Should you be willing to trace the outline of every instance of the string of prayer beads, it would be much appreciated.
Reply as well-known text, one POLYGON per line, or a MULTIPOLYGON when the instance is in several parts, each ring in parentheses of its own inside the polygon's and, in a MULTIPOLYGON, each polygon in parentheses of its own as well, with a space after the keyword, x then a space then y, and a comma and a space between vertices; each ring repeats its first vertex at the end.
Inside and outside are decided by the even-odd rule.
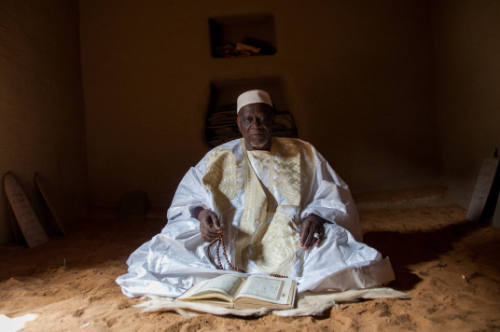
MULTIPOLYGON (((224 241, 224 235, 222 230, 220 230, 216 238, 212 240, 207 249, 210 260, 214 261, 211 255, 211 247, 216 244, 216 255, 217 259, 216 266, 218 270, 224 270, 221 260, 220 255, 220 248, 222 245, 222 252, 225 259, 227 263, 231 269, 238 272, 245 273, 245 271, 232 264, 229 259, 227 253, 224 241)), ((269 274, 274 277, 283 278, 287 278, 287 276, 275 273, 269 274)))

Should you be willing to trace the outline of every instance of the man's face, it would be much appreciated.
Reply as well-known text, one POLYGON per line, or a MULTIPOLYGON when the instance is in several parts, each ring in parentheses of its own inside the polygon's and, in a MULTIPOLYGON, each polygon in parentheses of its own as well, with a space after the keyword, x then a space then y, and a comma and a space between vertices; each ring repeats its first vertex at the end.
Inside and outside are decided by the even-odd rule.
POLYGON ((240 131, 245 141, 247 150, 269 150, 271 145, 272 127, 274 115, 272 107, 263 103, 256 103, 247 105, 240 109, 237 119, 237 123, 240 131))

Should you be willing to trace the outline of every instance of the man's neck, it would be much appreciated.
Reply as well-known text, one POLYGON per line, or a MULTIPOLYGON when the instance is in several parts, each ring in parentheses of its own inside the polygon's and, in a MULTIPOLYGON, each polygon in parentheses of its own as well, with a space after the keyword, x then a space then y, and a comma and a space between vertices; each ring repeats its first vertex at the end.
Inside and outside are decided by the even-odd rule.
POLYGON ((271 146, 272 140, 269 141, 265 146, 261 147, 255 147, 251 146, 245 139, 245 147, 247 151, 259 150, 260 151, 271 151, 271 146))

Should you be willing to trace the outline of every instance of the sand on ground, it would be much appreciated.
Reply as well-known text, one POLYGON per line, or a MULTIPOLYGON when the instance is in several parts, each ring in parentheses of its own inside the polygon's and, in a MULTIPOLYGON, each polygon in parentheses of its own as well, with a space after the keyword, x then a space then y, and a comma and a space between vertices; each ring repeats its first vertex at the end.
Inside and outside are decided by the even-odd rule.
POLYGON ((203 314, 193 318, 186 318, 174 313, 144 313, 132 306, 140 301, 125 297, 113 280, 126 271, 125 260, 134 249, 160 231, 164 223, 162 219, 138 218, 125 221, 104 219, 90 221, 84 230, 49 242, 37 248, 0 247, 0 313, 13 317, 35 312, 40 317, 26 324, 24 331, 269 331, 330 331, 335 330, 390 331, 414 330, 423 331, 500 331, 500 230, 464 221, 465 211, 458 206, 447 206, 392 210, 381 210, 362 212, 361 217, 366 242, 391 258, 398 279, 389 286, 408 292, 411 296, 410 300, 383 299, 338 305, 318 317, 284 318, 271 315, 259 318, 244 319, 233 317, 221 317, 203 314))

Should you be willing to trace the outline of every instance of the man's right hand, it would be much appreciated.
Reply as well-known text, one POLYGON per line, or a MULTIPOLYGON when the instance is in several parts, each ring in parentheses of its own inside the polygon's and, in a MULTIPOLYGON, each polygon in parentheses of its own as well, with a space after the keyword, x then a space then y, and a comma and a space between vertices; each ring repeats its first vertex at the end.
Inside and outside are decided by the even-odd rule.
POLYGON ((208 209, 201 209, 198 214, 197 218, 200 222, 200 229, 203 240, 209 242, 217 238, 221 230, 220 223, 218 218, 216 214, 212 211, 208 209))

